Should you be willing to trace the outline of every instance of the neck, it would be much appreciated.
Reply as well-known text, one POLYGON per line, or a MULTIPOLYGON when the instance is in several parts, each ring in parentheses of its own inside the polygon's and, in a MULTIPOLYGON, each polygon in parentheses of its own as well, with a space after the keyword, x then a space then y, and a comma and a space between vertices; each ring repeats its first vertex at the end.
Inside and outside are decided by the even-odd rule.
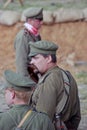
POLYGON ((48 71, 57 66, 57 64, 55 63, 52 63, 48 64, 48 65, 45 71, 43 71, 45 72, 40 75, 42 75, 46 73, 48 71))
POLYGON ((15 100, 14 103, 16 105, 22 105, 27 104, 29 103, 22 100, 15 100))
POLYGON ((38 36, 39 35, 38 30, 39 29, 37 29, 30 24, 29 23, 25 23, 24 25, 27 30, 36 36, 38 36))

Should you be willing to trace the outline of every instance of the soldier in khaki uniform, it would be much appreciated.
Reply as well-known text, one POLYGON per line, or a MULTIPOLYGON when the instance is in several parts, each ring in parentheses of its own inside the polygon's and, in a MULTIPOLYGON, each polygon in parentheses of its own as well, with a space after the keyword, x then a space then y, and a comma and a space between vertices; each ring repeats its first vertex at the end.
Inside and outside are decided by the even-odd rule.
POLYGON ((43 8, 31 8, 27 9, 24 13, 25 18, 26 16, 26 22, 24 23, 24 27, 16 36, 14 43, 14 45, 16 53, 16 69, 18 73, 20 73, 25 76, 29 76, 28 67, 28 54, 30 50, 28 43, 31 41, 33 41, 33 42, 41 40, 41 37, 39 33, 39 29, 40 29, 43 22, 43 8))
POLYGON ((57 66, 56 52, 58 48, 59 47, 55 44, 51 42, 45 41, 39 41, 35 43, 31 42, 29 43, 30 47, 30 50, 29 57, 31 57, 31 61, 30 63, 35 65, 40 73, 42 75, 40 79, 39 78, 38 86, 35 90, 33 94, 32 100, 32 104, 38 111, 42 111, 47 113, 52 120, 53 120, 54 115, 55 113, 59 115, 60 115, 60 117, 65 124, 68 129, 69 130, 77 130, 81 118, 80 111, 80 105, 79 101, 77 85, 73 77, 71 81, 73 85, 71 86, 69 90, 69 95, 67 92, 64 86, 64 78, 61 70, 62 69, 57 66))
POLYGON ((30 108, 28 104, 29 102, 32 91, 32 90, 35 86, 36 85, 35 82, 27 77, 21 76, 21 75, 9 70, 6 70, 4 73, 4 77, 6 81, 4 88, 6 101, 7 103, 11 108, 5 112, 4 113, 0 113, 0 130, 16 130, 17 127, 18 129, 19 130, 54 130, 54 126, 51 121, 47 114, 38 112, 37 111, 30 108), (24 119, 25 117, 25 121, 24 119), (22 119, 22 123, 21 121, 22 119))

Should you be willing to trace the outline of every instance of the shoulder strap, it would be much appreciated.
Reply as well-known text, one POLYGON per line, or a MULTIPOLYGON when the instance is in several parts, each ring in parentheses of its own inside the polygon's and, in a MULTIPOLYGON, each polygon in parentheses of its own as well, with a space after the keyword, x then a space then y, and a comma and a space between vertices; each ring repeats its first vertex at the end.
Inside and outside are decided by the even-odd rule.
POLYGON ((48 77, 51 72, 49 72, 47 73, 39 79, 38 84, 43 83, 47 77, 48 77))
POLYGON ((38 112, 36 111, 29 110, 23 118, 17 127, 17 128, 21 129, 19 128, 23 128, 25 130, 29 124, 33 122, 33 118, 35 118, 38 114, 38 112), (29 120, 28 118, 29 116, 29 120), (27 119, 28 119, 28 120, 27 121, 27 119))
POLYGON ((57 107, 56 108, 56 112, 60 113, 58 114, 62 113, 65 107, 69 100, 69 96, 70 88, 70 84, 69 79, 66 73, 66 71, 64 71, 64 70, 60 68, 63 76, 64 84, 64 90, 65 90, 62 98, 60 102, 59 102, 57 107))
POLYGON ((20 125, 17 124, 13 117, 8 110, 8 112, 7 112, 14 122, 16 126, 16 128, 20 128, 21 126, 26 127, 26 126, 25 122, 28 117, 30 116, 30 118, 28 122, 28 125, 34 117, 39 113, 37 112, 35 112, 31 117, 30 115, 35 111, 29 110, 22 119, 19 124, 20 125))
POLYGON ((30 114, 32 113, 32 110, 29 110, 25 115, 21 121, 20 122, 18 126, 16 127, 18 128, 22 126, 22 125, 30 114))
POLYGON ((32 110, 29 110, 22 119, 19 124, 19 126, 17 123, 14 119, 12 115, 11 115, 9 111, 7 111, 7 112, 14 122, 17 128, 21 127, 22 125, 30 114, 32 113, 32 110))
POLYGON ((62 69, 61 70, 63 77, 65 90, 67 94, 68 95, 69 95, 70 85, 69 77, 67 76, 67 72, 62 69))

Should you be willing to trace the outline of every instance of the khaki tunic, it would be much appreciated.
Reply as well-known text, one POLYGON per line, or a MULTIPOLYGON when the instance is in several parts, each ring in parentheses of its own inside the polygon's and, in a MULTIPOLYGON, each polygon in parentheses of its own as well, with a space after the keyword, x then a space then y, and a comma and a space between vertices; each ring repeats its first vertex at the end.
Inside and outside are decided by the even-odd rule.
MULTIPOLYGON (((56 109, 60 106, 58 106, 61 100, 62 99, 65 92, 64 85, 63 76, 59 67, 55 66, 57 67, 54 67, 49 70, 43 75, 39 81, 38 86, 34 92, 32 99, 33 104, 34 108, 35 106, 37 110, 42 111, 47 113, 52 120, 55 112, 57 112, 59 114, 61 113, 56 109)), ((72 119, 73 120, 72 122, 77 128, 81 117, 80 116, 80 107, 78 95, 78 91, 77 87, 76 82, 75 83, 73 79, 71 82, 73 82, 73 89, 71 86, 70 91, 70 93, 67 103, 64 108, 61 114, 61 117, 64 122, 68 121, 69 119, 70 121, 72 117, 76 117, 72 119)), ((66 101, 62 102, 61 107, 62 109, 62 105, 66 103, 64 102, 66 101)))
POLYGON ((34 41, 33 42, 41 40, 41 39, 40 35, 36 37, 32 34, 26 30, 24 29, 20 31, 17 35, 14 42, 14 46, 16 53, 15 57, 16 55, 16 68, 17 72, 23 75, 28 76, 29 74, 27 67, 28 69, 28 55, 30 51, 30 48, 28 44, 30 41, 34 41))
MULTIPOLYGON (((20 122, 23 117, 24 117, 25 113, 29 110, 29 106, 25 105, 17 105, 15 106, 9 110, 10 111, 4 113, 0 113, 0 130, 15 130, 15 129, 20 122)), ((33 111, 28 117, 25 121, 23 126, 21 126, 25 129, 23 130, 54 130, 54 126, 49 118, 46 114, 37 112, 35 111, 33 111)))

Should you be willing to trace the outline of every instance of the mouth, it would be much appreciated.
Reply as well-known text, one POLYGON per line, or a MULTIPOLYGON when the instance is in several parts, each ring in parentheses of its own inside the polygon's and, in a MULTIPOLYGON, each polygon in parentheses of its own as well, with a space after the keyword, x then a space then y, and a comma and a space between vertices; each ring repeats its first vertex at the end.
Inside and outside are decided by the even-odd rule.
POLYGON ((38 69, 37 68, 34 64, 29 64, 28 66, 35 74, 39 73, 38 69))

